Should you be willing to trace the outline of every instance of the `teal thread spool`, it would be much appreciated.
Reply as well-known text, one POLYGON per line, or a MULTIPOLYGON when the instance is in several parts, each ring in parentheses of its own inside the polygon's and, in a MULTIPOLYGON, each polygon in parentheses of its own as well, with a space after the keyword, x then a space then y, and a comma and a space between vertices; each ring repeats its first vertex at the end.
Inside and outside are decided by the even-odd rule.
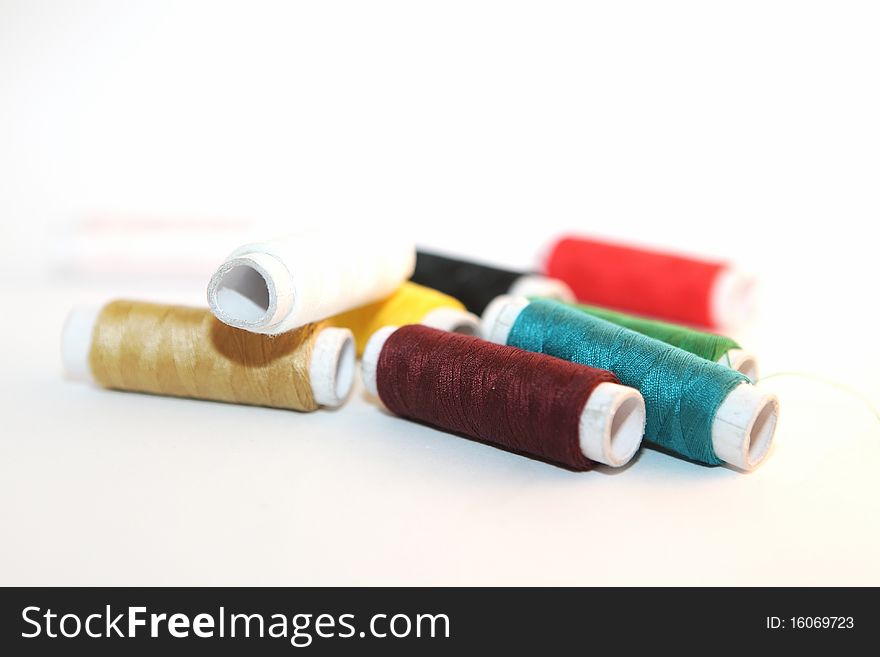
POLYGON ((531 302, 523 298, 499 297, 489 305, 483 317, 484 336, 491 341, 547 354, 575 362, 611 370, 619 377, 622 383, 639 389, 645 399, 648 412, 646 438, 671 451, 698 462, 714 465, 724 462, 745 470, 753 469, 764 459, 771 445, 778 415, 778 402, 774 396, 754 388, 744 375, 667 344, 554 301, 542 300, 531 302))
MULTIPOLYGON (((756 358, 749 352, 743 350, 736 341, 728 337, 693 329, 677 324, 659 321, 588 305, 572 303, 566 303, 572 308, 674 346, 711 361, 719 363, 744 374, 753 382, 757 380, 758 371, 756 358)), ((538 300, 538 297, 528 297, 532 300, 538 300)))

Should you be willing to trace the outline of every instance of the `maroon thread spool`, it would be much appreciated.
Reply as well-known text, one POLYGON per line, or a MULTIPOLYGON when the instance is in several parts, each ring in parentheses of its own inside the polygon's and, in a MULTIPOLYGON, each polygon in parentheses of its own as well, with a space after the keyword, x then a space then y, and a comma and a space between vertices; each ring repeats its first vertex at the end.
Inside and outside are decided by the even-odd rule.
POLYGON ((576 470, 589 470, 598 462, 617 467, 627 464, 640 445, 645 423, 645 403, 638 390, 620 385, 613 373, 494 343, 474 337, 449 333, 424 326, 383 327, 370 338, 363 357, 364 384, 394 414, 576 470))

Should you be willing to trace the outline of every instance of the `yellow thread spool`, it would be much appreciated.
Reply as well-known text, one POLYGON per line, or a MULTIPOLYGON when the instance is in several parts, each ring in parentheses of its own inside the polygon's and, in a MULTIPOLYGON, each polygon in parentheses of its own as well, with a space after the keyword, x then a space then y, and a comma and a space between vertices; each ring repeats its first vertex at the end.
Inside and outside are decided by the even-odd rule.
POLYGON ((323 405, 336 406, 347 397, 354 379, 354 343, 350 331, 317 323, 276 336, 261 335, 229 327, 218 320, 206 309, 172 306, 132 301, 114 301, 98 309, 76 309, 68 318, 62 338, 62 355, 67 371, 75 378, 90 380, 108 388, 173 396, 309 411, 323 405))
POLYGON ((472 335, 478 333, 479 321, 475 315, 467 312, 463 304, 456 299, 439 291, 410 282, 406 282, 396 292, 381 301, 365 305, 335 316, 327 320, 331 325, 350 329, 354 335, 358 356, 362 355, 368 341, 375 331, 385 326, 400 326, 410 324, 423 324, 447 331, 472 335))

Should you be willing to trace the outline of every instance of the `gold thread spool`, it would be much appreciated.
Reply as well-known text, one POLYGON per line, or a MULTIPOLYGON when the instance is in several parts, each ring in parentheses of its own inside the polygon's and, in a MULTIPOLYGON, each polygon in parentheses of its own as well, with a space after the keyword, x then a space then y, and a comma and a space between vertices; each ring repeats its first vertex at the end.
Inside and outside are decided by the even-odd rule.
POLYGON ((380 301, 362 306, 330 318, 328 322, 334 326, 350 329, 354 335, 358 356, 362 355, 369 339, 376 331, 385 326, 400 326, 410 324, 423 324, 447 331, 472 335, 478 332, 479 320, 476 316, 466 311, 465 306, 453 297, 433 289, 407 281, 391 295, 380 301))
POLYGON ((69 318, 63 339, 63 353, 68 370, 75 373, 77 360, 85 361, 87 372, 101 386, 115 389, 305 411, 315 410, 321 405, 336 405, 346 398, 352 384, 354 369, 354 345, 350 331, 317 323, 275 336, 251 333, 225 325, 204 309, 120 300, 106 304, 90 323, 75 312, 69 318))

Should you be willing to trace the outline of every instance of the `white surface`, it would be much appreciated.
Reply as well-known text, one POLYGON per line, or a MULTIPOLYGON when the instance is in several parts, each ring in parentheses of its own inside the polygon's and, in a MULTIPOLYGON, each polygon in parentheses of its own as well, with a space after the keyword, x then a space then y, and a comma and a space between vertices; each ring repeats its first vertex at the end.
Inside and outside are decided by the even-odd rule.
POLYGON ((201 276, 219 265, 227 254, 237 245, 253 239, 253 221, 240 220, 236 222, 215 218, 191 219, 187 217, 162 217, 135 215, 122 216, 110 215, 106 216, 85 214, 77 220, 68 221, 53 241, 49 256, 52 269, 61 273, 82 277, 116 277, 122 275, 167 279, 201 276))
POLYGON ((233 326, 258 333, 279 334, 385 298, 413 275, 416 254, 414 243, 403 233, 376 232, 368 228, 347 226, 334 229, 304 231, 261 242, 242 245, 233 252, 211 277, 207 285, 207 299, 212 312, 222 321, 233 326))
POLYGON ((380 2, 260 4, 6 1, 0 8, 0 228, 4 306, 39 315, 39 322, 7 321, 0 325, 0 399, 0 583, 7 584, 749 584, 880 584, 880 423, 857 396, 813 378, 771 376, 793 370, 844 383, 880 403, 876 236, 880 205, 880 101, 877 3, 740 2, 594 3, 380 2), (734 337, 758 356, 767 379, 757 386, 779 395, 781 411, 775 444, 766 462, 752 474, 700 467, 646 448, 624 469, 575 474, 392 417, 368 403, 359 384, 344 408, 307 414, 105 391, 63 380, 57 346, 69 308, 115 297, 202 304, 209 269, 172 286, 149 279, 106 278, 99 284, 48 276, 49 244, 64 238, 63 227, 91 213, 259 218, 263 235, 298 230, 307 221, 411 231, 419 243, 514 268, 527 268, 541 245, 566 230, 604 235, 733 260, 760 279, 757 319, 734 337))

